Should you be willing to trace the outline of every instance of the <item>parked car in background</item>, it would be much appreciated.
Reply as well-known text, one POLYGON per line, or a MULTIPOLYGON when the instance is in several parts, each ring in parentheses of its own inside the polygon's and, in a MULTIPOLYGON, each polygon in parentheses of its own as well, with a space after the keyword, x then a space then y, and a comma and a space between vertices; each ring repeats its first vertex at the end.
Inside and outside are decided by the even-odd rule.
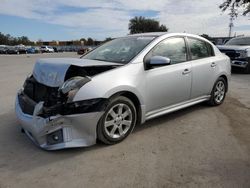
POLYGON ((52 47, 48 46, 41 46, 40 50, 41 50, 42 53, 53 53, 54 51, 54 49, 52 47))
POLYGON ((221 52, 225 54, 230 57, 231 61, 231 64, 233 68, 239 68, 241 69, 246 73, 250 74, 250 37, 237 37, 239 38, 234 38, 225 43, 225 45, 221 45, 217 46, 221 52))
POLYGON ((31 48, 27 48, 27 53, 32 54, 36 53, 40 53, 40 49, 37 47, 29 47, 31 48))
POLYGON ((87 48, 82 48, 78 49, 77 53, 78 55, 82 55, 86 53, 92 49, 90 48, 89 48, 85 47, 87 48))
POLYGON ((7 54, 26 54, 27 52, 25 47, 12 46, 8 46, 7 49, 7 54))
POLYGON ((24 46, 18 46, 16 47, 19 52, 19 54, 26 54, 27 52, 26 47, 24 46))
POLYGON ((7 49, 7 54, 19 54, 19 52, 17 48, 13 46, 8 46, 7 49))
POLYGON ((49 150, 95 145, 97 139, 106 144, 116 144, 125 139, 132 131, 136 124, 140 124, 150 119, 206 101, 213 106, 221 105, 226 97, 231 70, 230 59, 219 51, 217 47, 207 40, 199 36, 183 33, 143 33, 115 39, 100 46, 80 58, 61 58, 41 59, 36 62, 32 75, 27 78, 21 90, 17 94, 15 106, 16 115, 25 133, 40 147, 49 150))
POLYGON ((58 54, 58 48, 57 47, 53 47, 55 53, 56 51, 58 54))
POLYGON ((58 46, 57 49, 58 52, 64 52, 64 48, 62 46, 58 46))
POLYGON ((1 45, 0 48, 0 54, 7 54, 7 47, 5 45, 1 45))

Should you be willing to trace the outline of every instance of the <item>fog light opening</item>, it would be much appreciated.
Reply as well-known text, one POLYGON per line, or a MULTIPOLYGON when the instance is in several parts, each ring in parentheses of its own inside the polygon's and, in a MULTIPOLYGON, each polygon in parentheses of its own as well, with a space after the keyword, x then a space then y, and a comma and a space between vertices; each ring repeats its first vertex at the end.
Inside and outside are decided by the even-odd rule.
POLYGON ((53 135, 53 139, 56 141, 60 140, 59 139, 59 137, 57 135, 53 135))
POLYGON ((61 129, 59 130, 58 130, 47 135, 47 144, 51 145, 61 143, 63 142, 63 130, 61 129))

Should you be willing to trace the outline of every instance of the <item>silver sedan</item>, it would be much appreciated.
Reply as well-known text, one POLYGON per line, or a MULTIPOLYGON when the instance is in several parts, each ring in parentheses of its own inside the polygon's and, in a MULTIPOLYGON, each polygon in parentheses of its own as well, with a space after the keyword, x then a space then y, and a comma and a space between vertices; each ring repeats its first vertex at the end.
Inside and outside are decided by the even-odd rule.
POLYGON ((204 101, 213 106, 222 104, 227 93, 231 70, 230 59, 219 51, 211 42, 198 36, 189 34, 147 33, 133 35, 115 39, 102 45, 79 58, 40 59, 35 64, 32 75, 27 78, 23 86, 17 94, 15 107, 16 115, 20 122, 22 129, 34 143, 44 149, 51 150, 75 147, 89 146, 95 144, 97 139, 106 144, 117 144, 126 138, 137 124, 141 124, 148 120, 204 101))

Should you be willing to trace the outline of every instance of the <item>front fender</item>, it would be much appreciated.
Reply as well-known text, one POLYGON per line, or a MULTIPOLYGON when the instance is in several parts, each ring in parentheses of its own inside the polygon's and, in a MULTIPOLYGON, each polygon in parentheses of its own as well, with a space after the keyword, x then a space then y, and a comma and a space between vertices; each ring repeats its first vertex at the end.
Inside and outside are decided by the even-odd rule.
POLYGON ((116 69, 110 72, 104 73, 103 74, 92 77, 91 81, 87 83, 83 86, 80 89, 76 94, 73 100, 74 101, 91 99, 96 98, 109 98, 113 95, 119 92, 127 91, 132 93, 136 95, 137 96, 139 100, 141 105, 145 105, 145 100, 143 95, 145 92, 145 80, 143 76, 140 76, 144 70, 143 68, 143 64, 130 64, 116 69))
POLYGON ((144 98, 140 93, 137 88, 129 85, 118 85, 113 87, 103 86, 98 86, 98 84, 91 83, 91 81, 85 85, 79 90, 75 96, 73 101, 78 101, 96 98, 109 98, 115 94, 117 93, 124 92, 130 92, 136 95, 141 105, 144 105, 144 98))

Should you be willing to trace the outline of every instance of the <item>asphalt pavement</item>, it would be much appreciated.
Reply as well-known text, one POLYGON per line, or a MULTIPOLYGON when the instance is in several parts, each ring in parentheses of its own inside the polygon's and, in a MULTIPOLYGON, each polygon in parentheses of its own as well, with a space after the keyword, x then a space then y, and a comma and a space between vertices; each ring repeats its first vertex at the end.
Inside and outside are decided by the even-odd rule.
POLYGON ((232 188, 236 187, 245 188, 250 187, 250 75, 242 74, 240 72, 232 74, 229 92, 223 105, 216 107, 211 107, 201 104, 157 118, 135 128, 134 132, 124 142, 111 146, 106 146, 100 143, 88 148, 70 149, 58 151, 45 151, 38 148, 20 131, 20 127, 14 113, 14 103, 16 93, 23 83, 27 75, 31 72, 36 59, 46 57, 80 57, 74 53, 55 53, 53 54, 19 55, 0 55, 0 188, 15 187, 33 188, 58 187, 137 187, 188 187, 192 188, 199 187, 210 187, 215 188, 219 187, 232 188))

